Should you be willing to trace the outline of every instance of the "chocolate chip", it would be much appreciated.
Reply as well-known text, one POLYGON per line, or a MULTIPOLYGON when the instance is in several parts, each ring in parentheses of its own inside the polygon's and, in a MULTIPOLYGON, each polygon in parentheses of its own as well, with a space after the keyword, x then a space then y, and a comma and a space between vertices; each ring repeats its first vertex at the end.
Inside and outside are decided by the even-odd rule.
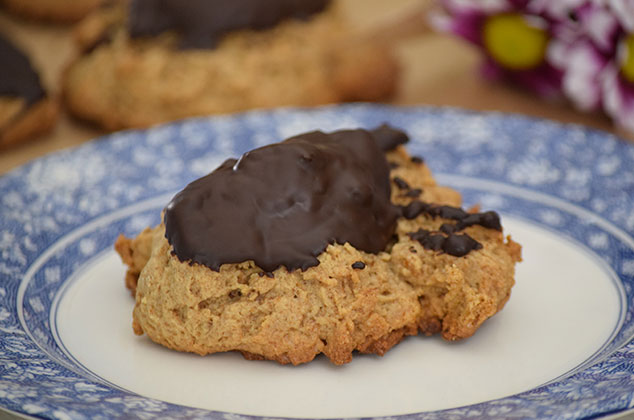
POLYGON ((422 202, 418 200, 414 200, 406 206, 400 206, 401 215, 407 219, 413 219, 424 213, 434 218, 437 217, 458 221, 453 231, 459 231, 471 226, 478 225, 487 228, 501 231, 502 229, 499 216, 496 212, 490 211, 482 213, 469 213, 460 208, 449 206, 438 206, 422 202))
POLYGON ((358 261, 352 264, 352 266, 353 269, 359 269, 361 270, 365 268, 366 266, 366 264, 361 261, 358 261))
POLYGON ((242 296, 242 293, 240 289, 233 289, 235 290, 231 290, 228 295, 230 297, 228 298, 234 299, 242 296))
POLYGON ((473 250, 478 250, 482 248, 482 244, 481 244, 466 234, 457 235, 453 234, 447 237, 443 244, 443 251, 452 256, 461 257, 466 255, 473 250))
POLYGON ((400 206, 402 216, 409 220, 414 219, 424 212, 428 211, 430 205, 421 201, 415 200, 410 203, 406 206, 400 206))
POLYGON ((405 197, 416 198, 417 198, 422 194, 422 190, 417 188, 418 189, 411 189, 404 194, 405 197))
POLYGON ((450 234, 449 236, 445 236, 439 233, 434 233, 420 228, 418 231, 407 234, 410 238, 417 241, 426 249, 436 251, 441 251, 452 256, 461 257, 466 255, 473 250, 477 250, 482 248, 482 244, 481 244, 466 234, 456 235, 458 234, 450 234))
POLYGON ((402 190, 406 190, 410 189, 410 187, 408 183, 403 179, 397 176, 392 179, 392 180, 398 188, 402 190))

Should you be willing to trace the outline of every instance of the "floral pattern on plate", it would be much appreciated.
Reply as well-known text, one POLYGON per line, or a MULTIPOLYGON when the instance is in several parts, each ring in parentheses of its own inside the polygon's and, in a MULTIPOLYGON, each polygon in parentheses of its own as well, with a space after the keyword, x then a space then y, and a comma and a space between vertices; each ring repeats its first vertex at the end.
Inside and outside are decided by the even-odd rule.
POLYGON ((472 113, 455 109, 405 108, 359 104, 312 109, 282 109, 183 121, 142 131, 122 132, 34 161, 0 178, 0 363, 0 405, 13 411, 49 418, 210 418, 249 420, 257 417, 189 408, 146 398, 126 391, 91 374, 78 364, 57 337, 54 316, 58 299, 69 278, 88 261, 110 247, 118 232, 134 233, 158 220, 157 211, 183 185, 209 172, 226 158, 310 129, 330 130, 354 127, 374 127, 386 122, 406 130, 412 139, 409 148, 413 154, 422 155, 442 183, 461 189, 467 203, 478 203, 536 222, 584 244, 615 272, 623 294, 622 321, 602 350, 568 374, 522 394, 465 407, 399 416, 404 419, 467 418, 541 418, 550 417, 583 418, 628 409, 634 400, 634 307, 634 238, 634 147, 604 132, 512 115, 472 113))

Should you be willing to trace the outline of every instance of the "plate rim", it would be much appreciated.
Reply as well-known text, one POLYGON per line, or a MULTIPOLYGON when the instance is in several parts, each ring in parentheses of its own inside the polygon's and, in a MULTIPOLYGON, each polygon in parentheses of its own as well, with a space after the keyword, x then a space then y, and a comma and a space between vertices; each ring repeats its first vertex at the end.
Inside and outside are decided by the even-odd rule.
MULTIPOLYGON (((493 116, 504 119, 510 118, 522 120, 532 124, 544 124, 553 125, 564 128, 596 133, 602 137, 606 136, 634 147, 632 143, 613 134, 596 128, 587 127, 574 123, 561 123, 542 118, 513 113, 494 111, 480 111, 466 110, 454 107, 439 107, 412 105, 404 105, 348 104, 344 105, 330 105, 316 108, 296 107, 288 107, 265 110, 248 111, 236 114, 227 114, 219 116, 192 118, 155 126, 140 130, 128 130, 99 137, 81 145, 52 153, 29 162, 11 170, 0 176, 0 187, 21 172, 45 159, 59 159, 64 156, 71 155, 80 150, 93 147, 114 137, 145 133, 169 126, 178 126, 182 124, 197 121, 212 123, 219 118, 239 119, 247 115, 259 114, 271 116, 275 113, 308 113, 321 112, 330 110, 351 109, 361 112, 368 109, 377 110, 388 113, 431 111, 439 114, 450 112, 470 116, 478 116, 489 118, 493 116)), ((429 412, 401 415, 396 417, 412 417, 429 412)), ((236 415, 242 418, 262 418, 258 416, 236 415)), ((631 338, 622 348, 632 345, 634 342, 631 338)), ((1 407, 6 410, 13 410, 6 408, 0 397, 1 407)), ((29 271, 41 255, 29 266, 29 271)), ((0 304, 5 299, 0 294, 0 304)), ((18 300, 12 310, 17 309, 18 300)), ((490 401, 486 401, 475 405, 484 404, 490 401)), ((19 282, 21 288, 24 279, 19 282)), ((65 231, 64 236, 70 233, 65 231)), ((215 414, 220 412, 210 411, 215 414)), ((219 413, 223 414, 233 414, 231 413, 219 413)), ((631 399, 630 404, 634 403, 631 399)))

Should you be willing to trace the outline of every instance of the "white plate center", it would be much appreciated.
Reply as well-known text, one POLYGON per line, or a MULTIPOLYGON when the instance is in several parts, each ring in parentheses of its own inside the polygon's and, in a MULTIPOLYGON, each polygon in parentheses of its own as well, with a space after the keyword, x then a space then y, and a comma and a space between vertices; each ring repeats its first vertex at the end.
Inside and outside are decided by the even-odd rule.
POLYGON ((76 360, 92 372, 112 383, 141 395, 188 406, 251 415, 295 417, 356 417, 396 415, 463 406, 515 394, 535 387, 566 373, 588 359, 609 339, 620 319, 621 294, 608 267, 586 249, 532 223, 504 216, 505 231, 523 245, 524 262, 519 264, 511 299, 503 311, 491 319, 471 338, 458 343, 447 343, 438 338, 412 337, 395 347, 384 357, 358 356, 348 365, 335 367, 322 357, 300 367, 282 366, 272 362, 250 362, 235 354, 222 354, 203 357, 168 350, 132 333, 131 324, 132 299, 123 285, 124 268, 114 252, 105 253, 78 273, 59 304, 56 321, 60 339, 76 360))

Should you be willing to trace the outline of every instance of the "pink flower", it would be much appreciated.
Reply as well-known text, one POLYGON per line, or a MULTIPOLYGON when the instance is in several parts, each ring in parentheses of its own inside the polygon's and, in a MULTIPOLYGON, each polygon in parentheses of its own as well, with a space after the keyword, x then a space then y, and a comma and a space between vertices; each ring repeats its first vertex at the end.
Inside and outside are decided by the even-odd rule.
POLYGON ((634 132, 634 0, 440 0, 447 14, 435 20, 436 26, 442 30, 455 34, 478 46, 486 57, 483 67, 483 74, 490 78, 509 80, 535 91, 542 96, 551 97, 563 94, 578 108, 585 111, 603 110, 618 124, 634 132))
POLYGON ((564 64, 563 90, 568 98, 581 110, 593 110, 602 109, 619 125, 634 132, 634 0, 596 0, 588 3, 579 15, 579 33, 577 39, 570 48, 568 58, 564 64))
POLYGON ((543 97, 558 97, 561 91, 563 72, 550 61, 551 54, 552 22, 558 12, 547 5, 548 1, 540 1, 541 5, 528 0, 484 0, 480 1, 458 0, 444 0, 442 3, 447 13, 444 17, 436 17, 434 23, 439 29, 455 34, 480 47, 486 56, 482 68, 484 76, 491 79, 505 79, 535 91, 543 97))

